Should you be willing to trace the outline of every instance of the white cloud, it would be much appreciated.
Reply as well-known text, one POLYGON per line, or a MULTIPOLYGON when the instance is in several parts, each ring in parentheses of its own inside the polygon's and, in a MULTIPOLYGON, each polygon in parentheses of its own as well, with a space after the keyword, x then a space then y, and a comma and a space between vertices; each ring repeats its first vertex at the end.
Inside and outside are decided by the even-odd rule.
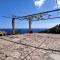
POLYGON ((39 7, 39 8, 44 4, 45 0, 35 0, 34 2, 35 6, 39 7))
POLYGON ((56 7, 60 8, 60 0, 57 0, 57 2, 56 7))
POLYGON ((60 0, 57 0, 58 8, 60 8, 60 0))

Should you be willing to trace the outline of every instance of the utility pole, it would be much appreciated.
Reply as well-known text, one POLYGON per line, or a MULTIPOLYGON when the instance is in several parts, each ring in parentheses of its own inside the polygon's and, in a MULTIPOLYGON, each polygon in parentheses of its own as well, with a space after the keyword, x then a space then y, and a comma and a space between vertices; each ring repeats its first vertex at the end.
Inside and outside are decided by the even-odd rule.
POLYGON ((15 19, 16 18, 12 17, 12 33, 14 36, 15 32, 15 19))
POLYGON ((32 18, 33 17, 29 16, 29 33, 32 33, 31 25, 32 23, 31 24, 32 18))

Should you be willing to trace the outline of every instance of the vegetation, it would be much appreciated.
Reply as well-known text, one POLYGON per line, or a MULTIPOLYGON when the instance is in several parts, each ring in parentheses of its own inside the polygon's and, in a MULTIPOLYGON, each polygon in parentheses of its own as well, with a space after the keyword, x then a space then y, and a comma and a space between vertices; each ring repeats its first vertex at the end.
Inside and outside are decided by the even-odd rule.
POLYGON ((51 33, 60 34, 60 24, 58 25, 57 25, 45 31, 42 32, 46 33, 51 33))

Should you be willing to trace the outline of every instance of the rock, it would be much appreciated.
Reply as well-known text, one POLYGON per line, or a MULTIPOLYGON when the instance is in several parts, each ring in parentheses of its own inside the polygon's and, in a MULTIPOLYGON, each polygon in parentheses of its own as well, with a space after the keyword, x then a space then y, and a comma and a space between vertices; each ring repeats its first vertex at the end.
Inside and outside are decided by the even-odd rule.
POLYGON ((4 54, 0 54, 0 60, 4 60, 6 57, 4 54))
POLYGON ((17 60, 17 59, 12 57, 8 57, 4 60, 17 60))
POLYGON ((17 58, 19 58, 21 54, 18 52, 14 52, 10 55, 12 55, 12 57, 17 58))

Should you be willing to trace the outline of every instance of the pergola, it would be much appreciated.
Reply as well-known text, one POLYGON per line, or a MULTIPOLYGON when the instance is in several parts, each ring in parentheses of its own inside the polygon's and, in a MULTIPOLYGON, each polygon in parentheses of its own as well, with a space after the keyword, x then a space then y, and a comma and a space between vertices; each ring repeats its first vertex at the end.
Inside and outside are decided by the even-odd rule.
POLYGON ((12 34, 15 34, 15 19, 24 20, 28 20, 29 22, 29 33, 31 33, 32 32, 31 25, 32 20, 35 21, 45 20, 52 19, 60 18, 60 16, 57 16, 59 11, 60 11, 60 9, 57 9, 53 10, 44 12, 36 13, 38 14, 33 14, 25 16, 20 16, 22 17, 18 16, 14 16, 10 17, 3 16, 7 18, 12 18, 12 34), (54 13, 54 14, 53 15, 53 13, 54 13), (56 13, 57 13, 57 14, 56 15, 56 13), (54 15, 56 16, 53 16, 54 15))

